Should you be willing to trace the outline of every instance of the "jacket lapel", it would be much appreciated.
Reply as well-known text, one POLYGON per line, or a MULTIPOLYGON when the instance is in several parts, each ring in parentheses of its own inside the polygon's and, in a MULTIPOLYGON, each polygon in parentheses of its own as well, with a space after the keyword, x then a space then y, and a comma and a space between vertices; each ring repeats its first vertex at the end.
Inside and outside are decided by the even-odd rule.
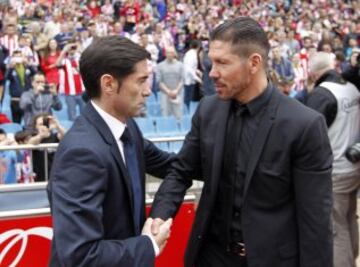
POLYGON ((277 89, 273 87, 273 91, 266 111, 261 119, 253 144, 249 160, 246 174, 245 179, 245 184, 243 193, 244 199, 245 199, 248 188, 256 166, 260 157, 261 153, 262 152, 269 133, 272 127, 274 120, 276 116, 276 112, 280 98, 280 94, 277 89))
POLYGON ((94 108, 90 102, 85 107, 82 113, 86 119, 90 121, 92 125, 96 128, 105 141, 109 146, 111 153, 121 172, 126 186, 126 190, 128 193, 131 207, 131 211, 134 218, 133 209, 133 195, 130 177, 122 159, 118 146, 117 142, 114 137, 109 128, 105 122, 94 108))

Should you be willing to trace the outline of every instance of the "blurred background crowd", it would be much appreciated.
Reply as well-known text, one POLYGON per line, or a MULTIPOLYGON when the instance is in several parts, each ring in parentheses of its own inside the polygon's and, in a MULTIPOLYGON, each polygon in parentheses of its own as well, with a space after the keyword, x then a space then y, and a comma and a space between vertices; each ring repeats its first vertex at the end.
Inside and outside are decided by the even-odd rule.
MULTIPOLYGON (((239 16, 251 16, 261 24, 267 33, 272 48, 268 63, 269 77, 283 93, 304 102, 314 83, 309 75, 308 61, 313 52, 322 51, 330 54, 334 61, 334 69, 359 87, 360 1, 315 1, 267 0, 258 1, 230 0, 178 0, 138 0, 1 0, 0 5, 0 124, 0 145, 53 143, 58 142, 80 113, 87 99, 79 72, 79 59, 82 52, 96 38, 108 35, 117 35, 129 38, 149 51, 151 55, 149 66, 153 74, 149 82, 153 92, 137 121, 146 137, 183 135, 189 130, 191 117, 199 100, 204 96, 214 94, 214 86, 209 76, 211 62, 207 55, 209 44, 209 31, 227 19, 239 16)), ((0 183, 43 181, 43 154, 33 155, 30 161, 28 151, 0 151, 0 183)), ((166 149, 178 151, 180 144, 166 149)), ((51 167, 51 152, 48 160, 51 167)))

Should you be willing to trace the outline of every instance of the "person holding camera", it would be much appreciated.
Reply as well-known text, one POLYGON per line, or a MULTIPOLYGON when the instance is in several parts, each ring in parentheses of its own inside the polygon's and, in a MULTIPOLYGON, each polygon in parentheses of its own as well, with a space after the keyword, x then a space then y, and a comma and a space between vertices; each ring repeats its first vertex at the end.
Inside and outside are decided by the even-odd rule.
POLYGON ((76 106, 79 106, 80 113, 85 105, 82 99, 82 94, 84 91, 84 86, 80 75, 79 68, 79 45, 75 41, 71 41, 64 47, 59 56, 55 64, 60 68, 59 93, 64 94, 68 113, 69 120, 74 121, 77 115, 76 112, 76 106))
POLYGON ((332 148, 334 161, 332 173, 333 191, 333 214, 334 236, 334 267, 355 266, 355 259, 358 254, 359 235, 356 215, 357 197, 357 192, 360 187, 360 162, 354 163, 350 161, 346 158, 346 150, 360 140, 360 94, 356 87, 351 83, 344 80, 334 69, 334 62, 329 53, 323 52, 317 52, 310 57, 309 62, 309 76, 315 83, 314 88, 310 93, 306 101, 307 106, 323 114, 326 120, 328 128, 328 134, 332 148))
POLYGON ((56 85, 52 84, 51 86, 46 83, 45 75, 41 73, 38 73, 33 76, 32 83, 32 89, 23 93, 20 98, 20 107, 24 112, 24 118, 25 128, 29 128, 31 123, 32 118, 37 114, 46 112, 51 114, 52 109, 57 111, 62 109, 62 105, 57 93, 56 85))
MULTIPOLYGON (((48 113, 39 113, 33 117, 32 122, 33 136, 29 139, 28 144, 36 145, 40 144, 51 143, 57 143, 63 138, 65 134, 65 130, 56 118, 48 113)), ((50 173, 52 163, 55 151, 49 151, 49 149, 46 156, 44 150, 33 150, 33 170, 36 175, 35 181, 46 181, 46 172, 50 173), (45 158, 47 155, 48 161, 48 167, 46 170, 45 163, 45 158)))
POLYGON ((5 76, 5 83, 9 83, 9 92, 11 99, 10 105, 12 118, 13 122, 17 123, 21 123, 23 116, 23 111, 20 107, 20 98, 23 92, 27 91, 31 89, 31 78, 35 73, 35 69, 28 64, 28 60, 23 54, 21 50, 15 50, 11 56, 8 63, 7 68, 5 76))

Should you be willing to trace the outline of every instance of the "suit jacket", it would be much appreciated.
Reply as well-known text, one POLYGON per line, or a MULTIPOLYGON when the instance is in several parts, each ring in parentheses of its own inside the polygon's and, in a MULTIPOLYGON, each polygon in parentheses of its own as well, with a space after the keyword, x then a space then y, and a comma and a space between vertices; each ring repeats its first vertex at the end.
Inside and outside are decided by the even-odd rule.
MULTIPOLYGON (((136 236, 140 234, 135 232, 131 181, 124 164, 116 141, 107 125, 91 104, 87 104, 82 115, 77 120, 61 142, 56 153, 48 189, 53 220, 54 238, 52 242, 52 248, 50 266, 86 266, 106 267, 115 266, 153 266, 155 257, 153 246, 148 236, 136 236)), ((127 125, 135 140, 143 193, 145 199, 145 171, 157 177, 164 177, 171 162, 173 156, 159 150, 150 142, 142 138, 141 132, 134 121, 131 119, 127 121, 127 125)), ((142 224, 145 219, 145 203, 142 210, 142 224)))
MULTIPOLYGON (((330 218, 332 203, 332 190, 331 177, 332 155, 324 119, 320 114, 306 107, 300 103, 281 94, 274 89, 253 141, 253 147, 249 157, 249 162, 244 184, 244 202, 242 208, 242 229, 249 267, 332 267, 332 235, 330 218)), ((222 182, 221 172, 227 120, 231 101, 222 101, 214 95, 203 99, 194 115, 191 128, 171 172, 165 179, 156 196, 151 216, 165 219, 174 216, 178 209, 186 189, 192 184, 192 179, 200 178, 205 181, 185 257, 185 267, 193 266, 209 229, 214 208, 214 204, 218 190, 218 184, 222 182)))

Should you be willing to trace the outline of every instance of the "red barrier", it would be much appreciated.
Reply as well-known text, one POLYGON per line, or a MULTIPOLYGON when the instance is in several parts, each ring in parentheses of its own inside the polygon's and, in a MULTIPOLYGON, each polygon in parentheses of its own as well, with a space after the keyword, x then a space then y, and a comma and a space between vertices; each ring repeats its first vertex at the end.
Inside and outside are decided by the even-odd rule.
MULTIPOLYGON (((10 266, 23 267, 34 266, 38 267, 47 266, 50 252, 50 247, 52 234, 51 219, 50 215, 44 215, 42 216, 26 216, 26 218, 22 218, 0 219, 0 267, 6 267, 10 266)), ((165 249, 160 257, 156 261, 156 267, 182 267, 185 247, 188 239, 189 234, 194 217, 194 203, 184 203, 180 209, 172 228, 171 236, 165 249)), ((149 211, 149 207, 146 209, 149 211)))

